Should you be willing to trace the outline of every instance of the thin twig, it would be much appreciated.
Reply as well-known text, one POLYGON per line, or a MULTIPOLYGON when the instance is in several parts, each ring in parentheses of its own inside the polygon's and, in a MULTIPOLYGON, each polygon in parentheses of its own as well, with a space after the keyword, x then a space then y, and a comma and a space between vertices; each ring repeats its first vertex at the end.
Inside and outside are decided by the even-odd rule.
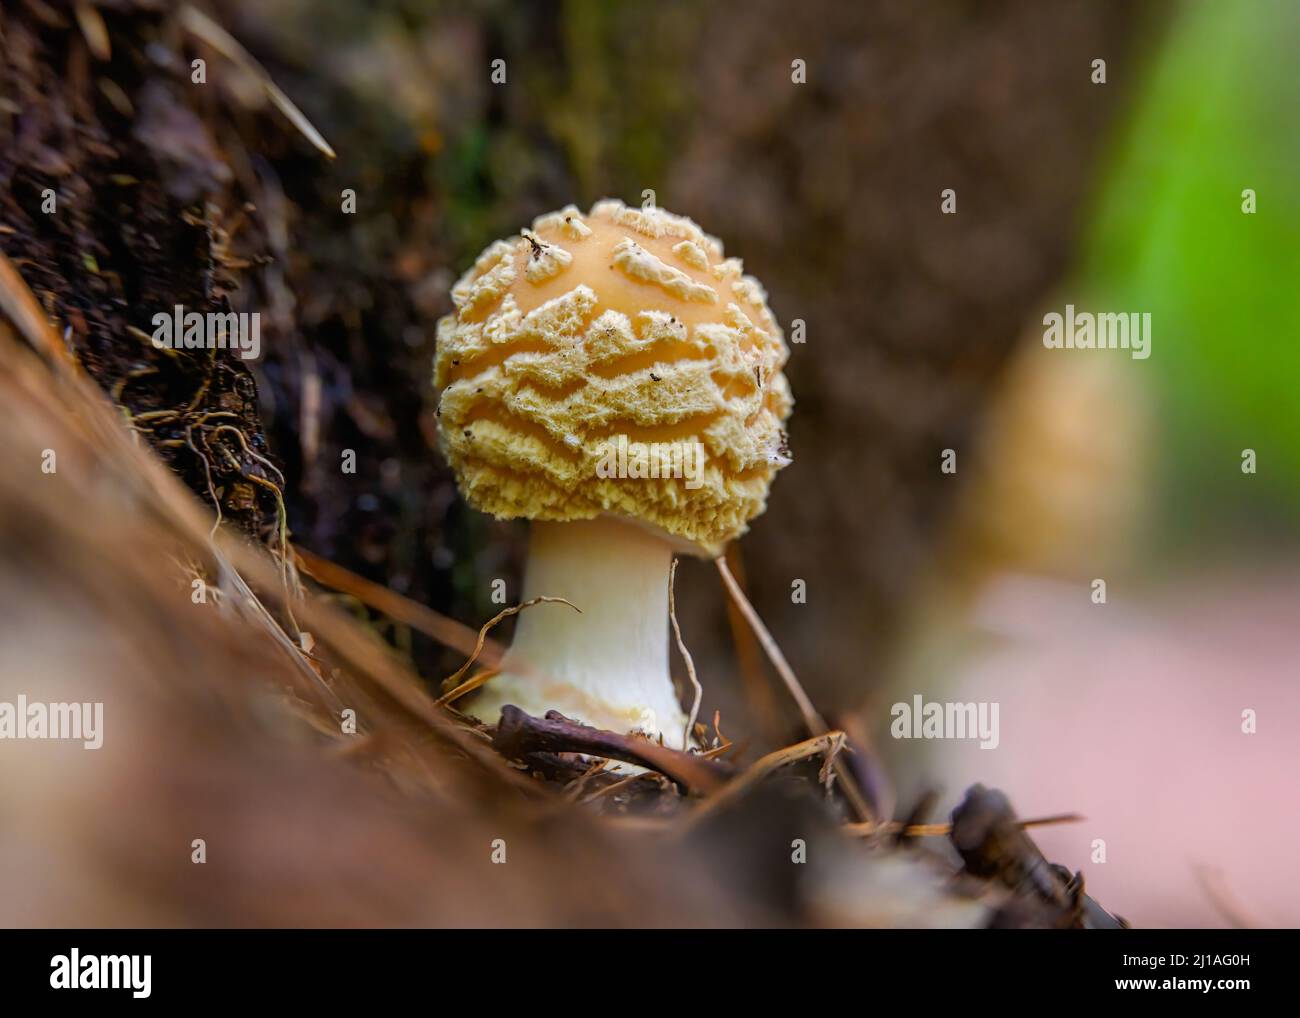
POLYGON ((692 657, 683 640, 675 609, 675 577, 679 561, 674 557, 670 570, 669 600, 670 618, 678 648, 684 660, 690 682, 694 691, 693 705, 685 726, 682 746, 688 749, 691 745, 691 736, 697 720, 702 698, 702 687, 697 676, 692 657))
MULTIPOLYGON (((926 824, 906 824, 897 820, 878 824, 851 823, 841 826, 845 832, 855 836, 870 836, 876 834, 901 834, 908 837, 944 836, 951 833, 952 824, 947 822, 926 824)), ((1079 822, 1085 819, 1080 813, 1064 813, 1018 821, 1019 828, 1024 829, 1060 824, 1079 822)))
MULTIPOLYGON (((714 561, 729 594, 749 625, 798 706, 807 727, 815 737, 829 732, 829 726, 815 708, 775 641, 733 577, 723 557, 719 556, 714 561)), ((851 771, 843 760, 836 759, 833 766, 841 788, 851 807, 861 822, 872 823, 875 819, 869 806, 862 794, 851 771)))
POLYGON ((584 773, 571 782, 564 790, 563 797, 568 802, 577 803, 583 796, 589 784, 599 776, 606 775, 609 761, 605 759, 595 759, 584 773))
POLYGON ((733 577, 723 557, 719 556, 714 561, 729 593, 757 638, 797 705, 807 728, 815 734, 820 734, 828 730, 828 725, 815 708, 777 644, 733 577))
POLYGON ((185 29, 205 42, 227 59, 245 68, 258 78, 268 98, 303 135, 321 152, 331 159, 336 159, 336 153, 310 121, 275 83, 265 69, 232 35, 205 14, 187 3, 180 11, 180 22, 185 29))
POLYGON ((481 671, 440 697, 435 702, 438 707, 448 706, 465 695, 478 689, 491 679, 500 673, 500 669, 492 668, 481 671))
POLYGON ((844 732, 828 731, 796 744, 774 751, 761 758, 698 807, 679 824, 677 830, 680 835, 688 833, 707 817, 714 814, 745 794, 750 789, 773 771, 798 761, 823 754, 833 761, 845 744, 844 732))
POLYGON ((540 603, 562 603, 581 613, 581 609, 564 598, 549 596, 538 596, 513 606, 504 609, 486 623, 479 631, 476 645, 468 660, 454 673, 442 682, 442 688, 453 691, 464 675, 477 659, 483 648, 489 630, 505 618, 516 614, 525 609, 540 603))

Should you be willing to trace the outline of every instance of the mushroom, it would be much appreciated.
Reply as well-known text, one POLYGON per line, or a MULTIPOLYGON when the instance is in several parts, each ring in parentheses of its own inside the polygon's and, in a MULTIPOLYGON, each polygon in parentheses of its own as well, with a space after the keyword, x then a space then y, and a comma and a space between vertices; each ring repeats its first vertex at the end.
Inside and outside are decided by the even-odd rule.
POLYGON ((523 597, 562 596, 581 611, 546 607, 523 613, 499 673, 467 702, 469 711, 492 723, 509 703, 538 716, 551 709, 608 731, 640 731, 676 749, 687 746, 686 719, 669 671, 669 575, 674 552, 713 558, 763 510, 772 477, 790 461, 783 426, 793 402, 782 368, 789 354, 762 287, 692 221, 656 208, 636 209, 606 199, 584 216, 573 206, 540 217, 517 238, 492 243, 451 291, 455 311, 438 322, 435 368, 442 447, 469 504, 500 519, 528 518, 532 526, 523 597))

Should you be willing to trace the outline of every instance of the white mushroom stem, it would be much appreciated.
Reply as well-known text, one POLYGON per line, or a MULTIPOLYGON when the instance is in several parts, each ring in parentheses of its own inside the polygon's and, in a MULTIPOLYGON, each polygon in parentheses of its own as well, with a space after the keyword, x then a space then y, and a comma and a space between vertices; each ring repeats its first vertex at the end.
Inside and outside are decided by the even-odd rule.
POLYGON ((642 528, 606 516, 593 520, 558 523, 533 521, 523 599, 545 595, 565 598, 581 609, 581 614, 563 605, 538 604, 519 615, 514 640, 502 663, 502 673, 490 680, 468 709, 486 721, 495 722, 503 706, 510 703, 537 717, 552 709, 596 727, 621 733, 640 730, 674 748, 682 748, 685 719, 669 673, 668 588, 672 554, 671 545, 642 528))

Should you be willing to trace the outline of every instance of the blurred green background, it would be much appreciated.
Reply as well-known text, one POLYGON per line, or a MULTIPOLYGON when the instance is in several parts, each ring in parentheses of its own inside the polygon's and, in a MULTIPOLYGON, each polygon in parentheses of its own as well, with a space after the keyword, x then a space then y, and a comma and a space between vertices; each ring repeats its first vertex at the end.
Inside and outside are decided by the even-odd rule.
POLYGON ((1300 487, 1300 420, 1296 388, 1300 373, 1300 303, 1295 292, 1300 273, 1300 192, 1294 185, 1300 150, 1296 124, 1300 84, 1290 67, 1300 28, 1300 8, 1288 3, 1219 4, 1199 2, 1180 8, 1172 32, 1144 76, 1138 110, 1126 124, 1107 166, 1081 260, 1082 282, 1110 306, 1151 310, 1158 325, 1152 362, 1133 366, 1160 399, 1161 501, 1153 531, 1170 550, 1204 556, 1209 541, 1233 546, 1295 540, 1294 515, 1300 487), (1245 485, 1238 468, 1245 448, 1256 449, 1260 472, 1245 485), (1246 190, 1253 191, 1256 213, 1245 215, 1246 190))

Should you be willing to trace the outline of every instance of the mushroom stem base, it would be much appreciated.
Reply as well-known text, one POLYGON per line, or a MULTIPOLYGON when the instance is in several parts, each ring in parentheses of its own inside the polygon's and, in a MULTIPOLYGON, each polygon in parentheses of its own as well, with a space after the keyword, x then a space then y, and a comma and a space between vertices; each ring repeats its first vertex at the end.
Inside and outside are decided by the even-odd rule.
POLYGON ((640 729, 671 748, 682 748, 685 719, 670 677, 668 654, 668 587, 672 550, 665 541, 632 524, 605 517, 593 520, 559 523, 533 521, 523 599, 545 595, 566 598, 581 610, 581 614, 562 604, 541 603, 519 614, 514 642, 502 661, 502 669, 467 706, 469 712, 494 723, 507 703, 538 717, 553 709, 592 726, 621 733, 640 729))

